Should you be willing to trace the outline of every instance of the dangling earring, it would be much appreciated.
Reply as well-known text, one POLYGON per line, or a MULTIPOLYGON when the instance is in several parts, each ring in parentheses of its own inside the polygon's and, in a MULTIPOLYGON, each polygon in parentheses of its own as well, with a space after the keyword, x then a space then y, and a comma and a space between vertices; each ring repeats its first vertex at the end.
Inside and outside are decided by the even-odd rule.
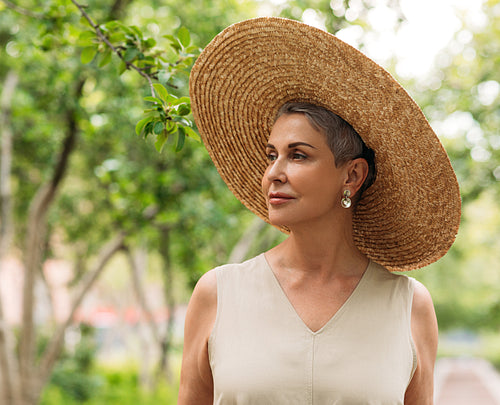
POLYGON ((350 190, 346 189, 343 194, 344 196, 341 201, 341 203, 342 207, 347 209, 348 208, 351 206, 351 202, 350 195, 351 195, 350 190))

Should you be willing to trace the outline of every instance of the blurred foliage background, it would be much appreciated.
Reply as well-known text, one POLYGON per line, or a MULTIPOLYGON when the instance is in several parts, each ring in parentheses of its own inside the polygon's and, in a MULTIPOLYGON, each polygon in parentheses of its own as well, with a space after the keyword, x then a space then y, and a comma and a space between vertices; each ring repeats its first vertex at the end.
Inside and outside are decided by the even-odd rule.
POLYGON ((392 72, 420 105, 448 151, 459 180, 463 201, 462 223, 456 243, 440 262, 409 274, 425 283, 433 295, 441 332, 440 355, 480 355, 500 366, 500 208, 497 202, 500 194, 500 1, 490 0, 453 3, 442 0, 420 7, 433 23, 447 33, 441 41, 429 35, 430 27, 421 24, 415 32, 409 29, 414 12, 409 1, 385 0, 149 0, 89 0, 84 3, 67 0, 0 0, 0 133, 2 137, 0 317, 8 320, 9 310, 17 313, 0 332, 0 392, 14 404, 103 403, 175 403, 182 338, 182 311, 198 278, 208 269, 224 262, 242 260, 270 247, 284 237, 249 214, 224 186, 202 145, 196 141, 186 99, 189 69, 197 53, 220 31, 234 22, 261 15, 284 16, 317 25, 353 44, 392 72), (63 263, 68 273, 62 288, 71 299, 62 317, 46 263, 63 263), (172 99, 184 100, 182 113, 166 101, 150 101, 152 82, 162 84, 172 99), (112 307, 119 321, 103 324, 82 315, 86 309, 112 307), (151 124, 148 138, 136 135, 136 126, 149 112, 162 121, 157 127, 151 124), (116 51, 110 51, 84 17, 86 13, 110 39, 113 30, 116 51), (7 280, 16 271, 25 274, 14 297, 7 280), (417 70, 419 55, 427 56, 428 66, 417 70), (182 130, 168 130, 169 114, 182 130), (153 145, 164 135, 162 153, 158 153, 153 145), (126 313, 136 307, 138 315, 132 322, 126 313), (6 264, 9 260, 19 264, 14 270, 6 264))

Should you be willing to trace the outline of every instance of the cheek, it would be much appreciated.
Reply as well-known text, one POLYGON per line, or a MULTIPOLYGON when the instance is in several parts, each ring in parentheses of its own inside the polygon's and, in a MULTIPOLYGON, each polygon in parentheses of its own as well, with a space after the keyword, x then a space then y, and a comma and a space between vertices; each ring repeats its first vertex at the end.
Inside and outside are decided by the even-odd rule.
POLYGON ((342 184, 337 177, 333 175, 330 171, 329 173, 324 173, 303 177, 301 179, 301 184, 302 188, 307 195, 314 199, 320 200, 326 203, 334 203, 338 200, 342 193, 342 184))
POLYGON ((261 182, 261 188, 264 194, 267 194, 267 192, 269 185, 269 181, 267 180, 268 174, 268 169, 266 169, 262 177, 261 182))

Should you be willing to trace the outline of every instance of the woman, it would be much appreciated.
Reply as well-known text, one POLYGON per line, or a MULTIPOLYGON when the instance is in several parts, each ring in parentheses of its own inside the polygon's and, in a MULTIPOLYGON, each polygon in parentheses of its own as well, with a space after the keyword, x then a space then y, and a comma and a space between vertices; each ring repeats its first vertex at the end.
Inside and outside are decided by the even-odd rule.
POLYGON ((223 31, 205 49, 192 71, 190 89, 195 119, 209 153, 228 187, 248 208, 290 236, 275 248, 241 264, 222 266, 205 274, 196 286, 187 312, 179 404, 432 404, 434 363, 437 349, 437 325, 431 298, 424 286, 410 278, 388 271, 417 269, 435 261, 445 254, 455 239, 460 216, 460 198, 456 179, 445 151, 416 104, 387 72, 357 51, 328 33, 294 21, 276 18, 259 18, 236 24, 223 31))

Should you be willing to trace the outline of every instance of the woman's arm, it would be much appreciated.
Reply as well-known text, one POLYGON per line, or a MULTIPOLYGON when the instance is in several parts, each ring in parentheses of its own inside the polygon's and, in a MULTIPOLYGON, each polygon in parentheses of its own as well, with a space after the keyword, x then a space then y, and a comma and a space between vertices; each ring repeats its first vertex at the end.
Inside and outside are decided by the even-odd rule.
POLYGON ((413 299, 411 318, 411 330, 417 353, 417 368, 405 394, 405 405, 433 405, 434 377, 434 368, 436 357, 438 341, 438 327, 434 308, 431 297, 427 289, 420 282, 416 282, 413 299))
POLYGON ((215 272, 212 270, 201 277, 194 290, 188 306, 185 322, 183 358, 182 363, 178 405, 207 405, 213 403, 213 383, 208 354, 208 342, 215 320, 217 308, 217 289, 215 272))

